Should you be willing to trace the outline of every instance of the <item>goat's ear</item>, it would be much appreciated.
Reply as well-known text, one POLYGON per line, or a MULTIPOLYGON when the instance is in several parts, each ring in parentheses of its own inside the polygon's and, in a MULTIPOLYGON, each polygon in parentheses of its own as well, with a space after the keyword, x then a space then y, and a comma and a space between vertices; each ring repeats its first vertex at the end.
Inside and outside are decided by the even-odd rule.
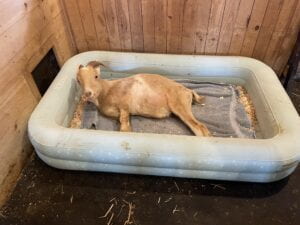
POLYGON ((79 65, 79 68, 77 69, 80 69, 84 67, 83 65, 79 65))
POLYGON ((100 76, 100 66, 104 66, 101 62, 97 61, 91 61, 86 65, 92 67, 96 70, 98 76, 100 76))
POLYGON ((101 73, 100 66, 96 66, 98 67, 94 67, 94 71, 95 70, 98 77, 100 77, 101 73))

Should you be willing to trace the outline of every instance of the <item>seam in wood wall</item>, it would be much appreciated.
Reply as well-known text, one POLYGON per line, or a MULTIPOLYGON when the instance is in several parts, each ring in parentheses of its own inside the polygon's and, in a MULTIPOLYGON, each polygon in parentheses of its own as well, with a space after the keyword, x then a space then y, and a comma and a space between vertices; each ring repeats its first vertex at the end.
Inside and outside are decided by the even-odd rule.
POLYGON ((299 31, 300 11, 300 0, 64 0, 70 24, 78 52, 93 50, 103 50, 187 54, 230 55, 238 55, 251 57, 261 60, 273 68, 278 75, 283 71, 296 40, 299 31))

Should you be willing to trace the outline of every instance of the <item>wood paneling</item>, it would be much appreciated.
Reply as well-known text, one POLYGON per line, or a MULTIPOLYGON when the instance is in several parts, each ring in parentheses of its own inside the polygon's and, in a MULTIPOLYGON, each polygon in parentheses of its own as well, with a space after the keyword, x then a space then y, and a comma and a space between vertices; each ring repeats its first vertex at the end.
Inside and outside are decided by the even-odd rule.
POLYGON ((154 0, 154 6, 155 16, 154 14, 155 24, 155 52, 160 53, 166 53, 167 49, 167 0, 154 0))
POLYGON ((98 43, 97 35, 95 27, 95 23, 93 17, 93 13, 91 13, 91 8, 90 1, 78 1, 78 5, 79 13, 83 26, 85 37, 88 47, 89 50, 97 49, 98 45, 97 41, 98 43))
POLYGON ((259 34, 260 32, 262 22, 263 24, 264 17, 268 4, 268 0, 258 0, 260 1, 255 0, 254 3, 252 11, 247 22, 247 27, 243 43, 241 50, 241 55, 250 57, 253 56, 253 51, 259 34))
MULTIPOLYGON (((256 41, 255 47, 253 52, 253 56, 258 59, 262 60, 264 57, 264 55, 267 50, 270 39, 274 30, 275 25, 278 19, 279 12, 280 12, 283 1, 284 0, 269 0, 268 6, 262 23, 258 37, 256 41)), ((287 1, 292 1, 290 0, 289 0, 287 1)))
POLYGON ((293 14, 292 19, 289 23, 288 29, 286 33, 283 38, 282 43, 281 41, 280 47, 277 51, 277 56, 273 65, 273 67, 279 74, 285 69, 283 68, 285 67, 281 66, 286 64, 293 49, 293 47, 297 39, 297 36, 299 32, 300 22, 300 1, 298 1, 293 14))
POLYGON ((90 50, 110 50, 185 54, 234 55, 239 55, 252 57, 262 60, 272 67, 279 75, 286 63, 299 30, 299 13, 294 12, 300 0, 63 0, 65 3, 76 45, 79 52, 90 50), (88 43, 93 38, 98 40, 97 47, 88 43), (93 14, 95 19, 90 19, 93 14))
POLYGON ((222 22, 226 0, 212 0, 210 12, 209 24, 208 25, 207 36, 205 44, 205 53, 208 54, 214 54, 216 53, 219 36, 222 23, 222 22))
POLYGON ((103 6, 102 1, 99 2, 99 0, 91 0, 91 6, 95 24, 96 32, 97 32, 98 44, 98 48, 105 50, 109 50, 109 39, 107 30, 106 25, 106 21, 103 6))
POLYGON ((181 53, 181 36, 182 32, 183 14, 183 8, 185 8, 185 5, 186 1, 178 0, 168 0, 167 5, 168 3, 167 14, 167 52, 170 53, 181 53))
MULTIPOLYGON (((212 0, 209 0, 205 1, 197 1, 197 5, 198 7, 196 21, 198 21, 198 25, 194 28, 196 30, 195 45, 195 50, 194 50, 196 54, 204 54, 206 41, 208 28, 210 15, 212 0)), ((191 26, 191 24, 188 25, 191 26)), ((193 27, 189 28, 192 29, 192 28, 193 27)))
POLYGON ((154 0, 142 0, 142 13, 143 23, 144 51, 147 52, 155 52, 155 8, 154 0))
POLYGON ((119 30, 121 35, 120 36, 121 48, 125 51, 130 51, 132 50, 132 46, 131 39, 132 41, 131 34, 130 23, 129 19, 128 4, 127 0, 116 0, 117 14, 118 24, 118 28, 119 30))
POLYGON ((229 49, 229 55, 237 55, 241 54, 241 51, 246 32, 249 26, 251 17, 251 13, 253 8, 254 0, 241 0, 240 3, 237 14, 237 16, 234 22, 234 27, 229 49))
POLYGON ((227 0, 226 2, 226 6, 225 6, 222 24, 220 31, 219 37, 218 41, 217 54, 221 55, 224 54, 228 54, 233 33, 234 25, 235 20, 236 22, 236 17, 238 12, 238 8, 240 3, 240 0, 227 0))
MULTIPOLYGON (((68 20, 70 24, 73 36, 74 39, 76 44, 77 50, 81 52, 83 51, 87 51, 88 49, 88 43, 87 43, 81 18, 77 2, 77 0, 68 0, 64 2, 66 12, 67 10, 68 20)), ((103 2, 98 0, 96 1, 100 2, 97 4, 101 4, 103 2)), ((104 25, 106 26, 107 20, 104 25)))
POLYGON ((195 42, 196 34, 195 34, 197 25, 199 21, 198 6, 199 5, 195 4, 198 0, 187 0, 184 5, 183 10, 183 22, 182 26, 181 47, 181 53, 186 54, 193 54, 195 51, 195 42), (191 24, 195 24, 195 27, 189 25, 191 24))
MULTIPOLYGON (((0 60, 1 69, 0 76, 0 122, 1 126, 0 133, 0 206, 13 188, 12 187, 26 160, 31 153, 32 149, 27 136, 27 121, 32 111, 40 98, 39 93, 32 79, 31 72, 48 51, 53 48, 59 63, 61 65, 71 56, 76 53, 64 9, 61 0, 29 0, 25 2, 20 0, 2 0, 0 4, 1 17, 0 32, 1 45, 0 60)), ((75 45, 78 46, 78 40, 75 45)))
POLYGON ((38 5, 38 0, 30 0, 26 1, 26 3, 23 1, 9 1, 5 0, 0 2, 0 34, 1 34, 5 31, 12 25, 38 5))
MULTIPOLYGON (((276 53, 279 49, 284 36, 285 36, 288 29, 289 23, 295 11, 297 1, 295 0, 291 0, 289 1, 285 1, 282 6, 277 22, 277 23, 273 31, 268 45, 269 45, 268 49, 265 51, 264 58, 263 60, 268 64, 272 65, 274 63, 277 53, 276 53)), ((298 13, 300 13, 299 10, 298 13)))
POLYGON ((142 52, 144 49, 144 43, 143 24, 142 9, 141 0, 129 0, 128 3, 129 14, 131 26, 132 48, 133 51, 138 52, 142 52))
MULTIPOLYGON (((106 26, 108 34, 110 47, 110 50, 117 50, 115 51, 121 50, 121 44, 118 26, 117 15, 116 11, 115 0, 104 0, 102 1, 104 12, 104 13, 106 20, 106 26)), ((101 2, 100 0, 98 4, 102 3, 101 2)))

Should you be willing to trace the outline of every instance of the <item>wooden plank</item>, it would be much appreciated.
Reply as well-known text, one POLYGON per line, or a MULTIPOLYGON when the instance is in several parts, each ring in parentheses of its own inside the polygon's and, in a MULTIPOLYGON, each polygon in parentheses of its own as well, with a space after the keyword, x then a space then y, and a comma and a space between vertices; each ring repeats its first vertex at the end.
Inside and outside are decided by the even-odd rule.
MULTIPOLYGON (((2 113, 0 115, 0 120, 7 117, 8 115, 9 117, 14 116, 8 113, 14 106, 8 107, 9 103, 13 101, 16 97, 16 95, 20 89, 21 89, 24 87, 25 81, 24 76, 23 78, 22 74, 17 74, 13 80, 10 80, 10 88, 6 88, 6 90, 1 90, 1 97, 0 108, 2 113), (5 99, 2 97, 6 97, 5 99)), ((0 129, 0 137, 2 141, 2 139, 6 132, 4 131, 7 129, 0 129)), ((33 98, 31 91, 29 91, 30 97, 31 98, 33 98)), ((22 107, 23 103, 21 104, 19 104, 18 107, 22 107)), ((27 99, 24 98, 25 102, 27 99)), ((7 125, 9 126, 9 122, 7 125)))
POLYGON ((245 34, 249 24, 250 20, 250 18, 254 2, 254 0, 241 0, 239 7, 237 16, 234 24, 234 28, 230 44, 229 51, 228 50, 229 55, 239 55, 241 51, 245 34))
POLYGON ((1 111, 0 120, 2 128, 0 132, 1 145, 2 147, 0 151, 0 157, 2 160, 6 153, 3 149, 5 143, 9 144, 11 139, 13 139, 15 135, 13 135, 16 126, 20 128, 25 124, 28 118, 34 107, 37 103, 24 79, 21 74, 17 76, 23 78, 18 80, 18 83, 12 84, 9 97, 0 103, 0 109, 1 111))
POLYGON ((281 54, 280 47, 280 45, 288 29, 288 26, 290 23, 295 10, 297 4, 297 0, 285 0, 281 9, 278 19, 277 23, 273 32, 267 49, 265 53, 264 62, 268 64, 269 65, 273 65, 274 62, 278 54, 281 54))
POLYGON ((113 0, 104 0, 103 2, 102 0, 105 17, 105 18, 107 25, 107 29, 109 40, 110 50, 114 50, 119 51, 122 49, 119 35, 118 25, 116 11, 115 1, 113 0))
POLYGON ((88 48, 90 50, 97 50, 98 48, 98 40, 95 25, 91 8, 90 1, 87 1, 77 0, 79 10, 81 19, 85 33, 85 38, 87 42, 88 48))
POLYGON ((181 47, 182 51, 181 52, 185 54, 193 54, 195 51, 196 31, 198 27, 198 23, 201 21, 198 18, 198 1, 196 0, 187 0, 184 5, 183 10, 183 20, 181 42, 181 47))
MULTIPOLYGON (((1 144, 1 148, 0 152, 5 153, 3 154, 0 153, 1 157, 0 174, 0 186, 1 190, 0 195, 0 208, 9 197, 12 191, 18 177, 20 173, 32 152, 33 148, 28 138, 26 132, 28 116, 31 114, 29 112, 26 119, 23 115, 18 115, 17 119, 10 124, 13 128, 12 132, 6 131, 8 138, 14 137, 14 139, 0 139, 5 141, 1 144), (24 118, 25 123, 22 123, 23 119, 24 118), (1 156, 4 155, 4 157, 1 156)), ((22 97, 26 97, 30 95, 30 91, 27 90, 22 97)), ((25 110, 20 112, 26 112, 26 108, 25 110)), ((17 103, 20 105, 20 102, 17 103)))
POLYGON ((167 53, 181 53, 181 39, 183 20, 183 10, 185 1, 179 0, 168 0, 167 11, 167 53))
POLYGON ((140 0, 131 0, 128 2, 129 6, 130 24, 131 28, 132 46, 132 50, 138 52, 140 52, 144 50, 144 46, 143 27, 142 9, 141 2, 140 0))
POLYGON ((41 8, 43 9, 44 15, 45 16, 47 21, 51 21, 54 18, 58 16, 58 14, 60 14, 62 10, 63 9, 61 0, 48 0, 44 1, 41 1, 40 4, 41 8))
POLYGON ((288 61, 290 55, 296 42, 298 33, 299 33, 300 27, 300 12, 299 14, 300 8, 300 1, 298 0, 297 6, 294 13, 288 29, 286 34, 281 44, 280 49, 280 54, 277 55, 277 59, 275 61, 273 65, 273 68, 278 75, 280 76, 284 68, 288 61))
MULTIPOLYGON (((58 61, 59 65, 61 65, 70 57, 75 54, 76 51, 74 43, 72 39, 70 30, 68 30, 67 19, 64 13, 63 8, 63 3, 59 0, 55 0, 51 1, 42 1, 41 6, 47 21, 47 32, 53 34, 53 40, 47 41, 52 45, 47 51, 52 47, 54 42, 60 48, 54 48, 54 52, 56 53, 56 57, 58 61)), ((38 57, 42 58, 43 55, 39 55, 38 57)), ((42 48, 46 48, 43 45, 42 48)))
POLYGON ((98 42, 98 48, 101 50, 109 50, 109 39, 107 30, 106 25, 106 21, 104 13, 103 5, 102 0, 91 0, 91 5, 94 21, 97 34, 98 42))
POLYGON ((276 21, 277 23, 279 13, 282 6, 282 0, 270 0, 269 4, 268 5, 264 19, 259 33, 252 56, 257 59, 263 60, 266 51, 274 29, 275 27, 276 21))
POLYGON ((84 31, 81 19, 80 18, 80 14, 76 0, 64 0, 65 8, 67 12, 68 19, 71 25, 71 30, 75 41, 76 47, 79 52, 87 51, 88 49, 88 45, 86 40, 84 31))
MULTIPOLYGON (((19 71, 16 73, 21 73, 21 71, 23 71, 32 72, 35 67, 39 62, 44 55, 43 54, 50 50, 50 49, 53 45, 53 39, 51 39, 53 34, 50 30, 50 24, 49 24, 43 28, 40 35, 37 35, 33 37, 30 41, 24 48, 20 50, 19 54, 15 57, 13 62, 11 62, 5 66, 5 68, 9 68, 10 67, 14 68, 15 71, 19 71), (52 43, 48 45, 46 43, 50 41, 52 43), (46 48, 45 50, 45 46, 47 46, 46 48), (34 56, 37 55, 39 56, 34 56)), ((56 32, 60 32, 58 28, 56 32)))
POLYGON ((155 14, 154 10, 155 4, 155 0, 142 0, 142 11, 143 23, 144 51, 147 52, 155 52, 155 14))
POLYGON ((204 54, 205 50, 205 44, 207 36, 208 27, 209 23, 210 13, 212 2, 212 0, 209 0, 205 1, 201 0, 196 4, 198 4, 198 8, 196 18, 197 16, 196 20, 198 21, 198 25, 196 29, 195 45, 195 53, 198 54, 204 54))
MULTIPOLYGON (((61 4, 60 4, 62 9, 61 13, 64 26, 64 29, 66 33, 65 35, 67 36, 69 44, 67 45, 72 53, 72 56, 77 53, 78 53, 78 50, 77 50, 75 41, 74 36, 71 29, 71 25, 68 17, 67 14, 65 6, 63 0, 60 0, 61 4)), ((62 66, 62 64, 59 65, 62 66)), ((61 63, 60 61, 59 63, 61 63)))
MULTIPOLYGON (((0 119, 2 128, 0 133, 1 141, 1 159, 5 158, 5 155, 9 155, 3 148, 5 144, 10 145, 11 141, 9 140, 15 139, 14 131, 16 128, 14 127, 22 128, 26 131, 26 123, 29 116, 32 111, 37 103, 25 81, 23 80, 21 85, 18 90, 15 90, 15 93, 11 93, 11 97, 8 102, 7 100, 5 105, 1 104, 0 107, 2 113, 0 119), (8 104, 11 107, 7 107, 8 104)), ((12 150, 14 149, 9 149, 12 150)))
POLYGON ((255 0, 254 4, 250 19, 248 24, 249 24, 246 32, 242 47, 240 54, 244 56, 252 56, 252 55, 259 32, 262 24, 266 9, 267 9, 268 3, 269 0, 258 0, 260 1, 255 0))
POLYGON ((23 80, 21 85, 10 94, 13 96, 6 103, 6 105, 1 105, 0 108, 1 112, 0 120, 3 132, 0 135, 1 139, 1 143, 0 156, 2 162, 0 166, 0 181, 1 187, 9 175, 9 165, 13 163, 17 164, 16 159, 24 159, 24 154, 28 154, 27 149, 29 143, 28 138, 26 134, 27 126, 27 122, 29 117, 37 102, 36 102, 24 80, 23 80), (11 107, 7 107, 8 104, 11 107))
MULTIPOLYGON (((39 46, 37 51, 33 51, 32 54, 29 59, 26 63, 25 69, 22 71, 18 71, 25 79, 32 93, 38 101, 41 99, 41 95, 35 82, 32 75, 32 72, 41 60, 53 46, 54 36, 57 34, 53 35, 53 34, 48 36, 50 37, 41 44, 37 46, 39 46)), ((59 58, 61 61, 61 54, 56 54, 56 58, 59 58)))
MULTIPOLYGON (((7 102, 8 102, 10 98, 12 98, 15 91, 19 89, 23 84, 24 78, 23 76, 19 76, 20 74, 21 73, 14 74, 10 72, 16 72, 11 69, 7 69, 6 72, 7 76, 3 76, 3 74, 1 74, 0 79, 1 83, 0 84, 1 89, 0 90, 0 98, 1 96, 0 103, 0 107, 4 107, 7 106, 7 102)), ((1 128, 0 130, 1 132, 1 128)), ((1 134, 0 136, 1 138, 1 134)))
MULTIPOLYGON (((31 91, 38 101, 41 97, 39 91, 32 77, 31 73, 35 67, 41 59, 49 50, 53 45, 50 33, 42 38, 42 43, 39 37, 33 38, 31 42, 24 48, 20 52, 22 53, 18 57, 4 67, 0 76, 0 89, 1 87, 0 95, 1 99, 10 99, 11 95, 10 89, 4 87, 9 87, 15 89, 12 85, 19 83, 17 82, 25 78, 27 82, 31 88, 31 91)), ((4 103, 0 100, 0 104, 4 103)))
POLYGON ((67 31, 63 27, 62 29, 58 30, 58 32, 54 34, 54 36, 52 40, 52 46, 54 51, 59 65, 61 66, 71 57, 76 54, 76 51, 70 40, 71 39, 67 31))
POLYGON ((67 23, 66 17, 63 11, 55 18, 53 18, 52 25, 53 23, 52 28, 54 27, 55 29, 55 33, 53 30, 54 39, 52 40, 54 43, 54 51, 55 51, 59 66, 60 65, 61 66, 71 57, 76 54, 76 51, 74 43, 68 26, 66 23, 67 23))
MULTIPOLYGON (((15 69, 15 71, 19 70, 20 71, 26 71, 31 72, 36 65, 42 57, 42 53, 47 51, 53 46, 53 42, 59 42, 63 35, 67 38, 67 34, 63 25, 64 21, 62 19, 63 14, 59 14, 56 18, 53 18, 52 22, 45 26, 43 28, 40 33, 35 35, 31 39, 18 53, 8 64, 6 64, 2 71, 3 72, 7 68, 11 68, 15 69), (50 39, 52 43, 48 49, 42 50, 48 41, 50 39), (55 32, 51 31, 53 24, 56 28, 55 32), (51 37, 57 35, 61 38, 51 39, 51 37), (40 57, 33 57, 36 53, 40 54, 40 57), (35 64, 30 62, 35 61, 35 64)), ((69 48, 69 54, 63 57, 67 58, 70 57, 74 54, 74 49, 69 48)), ((61 48, 66 48, 69 46, 65 44, 65 46, 61 48)))
POLYGON ((129 18, 129 14, 128 1, 126 0, 116 0, 116 9, 118 21, 118 26, 120 34, 121 47, 123 51, 131 51, 132 49, 132 43, 130 23, 129 18))
POLYGON ((43 14, 42 10, 37 6, 31 13, 27 15, 21 20, 16 23, 0 36, 0 66, 3 67, 29 42, 32 37, 40 33, 42 29, 46 24, 43 14))
MULTIPOLYGON (((300 31, 298 35, 297 34, 297 39, 292 51, 292 52, 289 57, 289 59, 287 63, 284 67, 283 72, 280 74, 278 74, 279 76, 284 78, 284 82, 283 84, 284 88, 287 88, 289 86, 290 82, 295 82, 293 81, 299 82, 300 80, 300 36, 300 31)), ((297 97, 299 96, 295 96, 293 97, 297 97)))
POLYGON ((209 24, 207 37, 205 45, 205 53, 208 54, 215 54, 217 49, 217 47, 220 31, 225 5, 226 0, 212 0, 212 4, 210 14, 209 24))
POLYGON ((155 16, 154 14, 155 22, 155 52, 160 53, 166 53, 167 49, 167 23, 166 25, 167 17, 167 0, 154 0, 154 6, 155 16))
POLYGON ((11 26, 21 19, 27 14, 31 12, 38 4, 40 0, 28 0, 25 2, 22 0, 13 0, 15 1, 9 0, 5 0, 0 2, 0 35, 1 35, 11 26))
POLYGON ((0 197, 0 203, 5 199, 3 192, 7 194, 24 164, 28 156, 32 151, 30 143, 27 136, 27 121, 40 96, 35 96, 37 89, 32 79, 31 72, 45 54, 54 46, 60 50, 55 49, 59 61, 65 60, 75 52, 70 40, 70 34, 66 28, 64 15, 62 11, 62 6, 58 0, 47 0, 42 2, 29 13, 27 14, 11 26, 0 37, 3 42, 1 57, 3 57, 2 64, 2 69, 0 73, 0 120, 2 127, 0 131, 0 139, 1 146, 0 153, 0 157, 3 163, 0 166, 0 188, 2 191, 0 197), (10 60, 6 59, 5 56, 11 58, 10 60), (9 54, 3 55, 8 52, 9 54))
POLYGON ((234 23, 236 19, 239 5, 240 4, 240 0, 227 0, 226 3, 224 11, 223 19, 219 37, 218 42, 217 50, 217 54, 222 55, 227 55, 229 51, 231 41, 234 27, 234 23))
POLYGON ((0 208, 5 204, 10 197, 12 192, 13 191, 20 174, 25 165, 28 161, 29 158, 32 154, 33 148, 30 142, 29 143, 29 139, 25 139, 22 143, 22 147, 19 152, 21 153, 19 155, 18 153, 16 158, 12 158, 8 161, 4 162, 4 160, 2 160, 2 164, 6 165, 7 170, 1 170, 0 187, 1 185, 0 200, 0 208))
MULTIPOLYGON (((57 28, 56 33, 50 32, 50 23, 42 29, 40 33, 33 37, 27 45, 22 49, 19 52, 10 62, 3 67, 0 76, 0 93, 1 99, 5 99, 9 96, 3 96, 3 91, 8 90, 8 89, 4 87, 10 87, 12 83, 10 82, 15 82, 15 76, 19 74, 23 73, 26 78, 28 74, 30 74, 34 68, 39 62, 44 55, 48 52, 55 42, 55 46, 59 49, 58 56, 64 60, 68 59, 70 57, 75 53, 73 49, 68 47, 67 42, 68 44, 68 38, 66 34, 62 25, 63 21, 61 19, 62 15, 60 13, 52 22, 57 28)), ((34 83, 31 87, 32 87, 32 91, 35 95, 38 100, 40 96, 34 83)), ((30 79, 27 79, 31 85, 30 79)), ((6 94, 9 95, 9 92, 6 94)))

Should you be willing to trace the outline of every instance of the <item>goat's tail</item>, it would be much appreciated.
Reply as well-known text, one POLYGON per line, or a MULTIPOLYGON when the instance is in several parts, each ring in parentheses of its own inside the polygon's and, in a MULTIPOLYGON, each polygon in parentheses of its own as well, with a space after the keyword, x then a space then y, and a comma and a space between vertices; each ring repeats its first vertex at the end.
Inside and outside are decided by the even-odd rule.
POLYGON ((204 97, 199 95, 194 91, 192 91, 193 97, 193 101, 200 104, 201 103, 203 102, 204 98, 204 97))

